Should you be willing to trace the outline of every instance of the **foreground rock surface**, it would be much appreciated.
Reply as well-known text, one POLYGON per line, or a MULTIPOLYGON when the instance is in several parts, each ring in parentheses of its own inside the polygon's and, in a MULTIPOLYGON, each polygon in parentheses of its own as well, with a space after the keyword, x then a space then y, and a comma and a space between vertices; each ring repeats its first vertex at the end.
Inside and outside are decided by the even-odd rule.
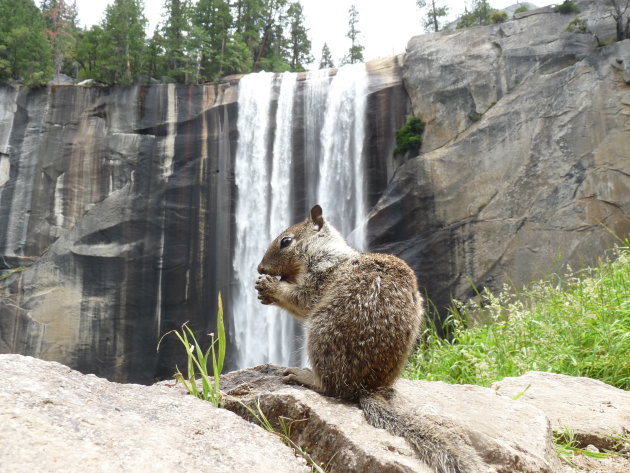
MULTIPOLYGON (((405 440, 368 425, 357 405, 325 397, 307 389, 282 384, 282 367, 266 365, 227 374, 221 377, 225 410, 186 395, 182 386, 166 383, 150 386, 112 383, 92 375, 84 375, 59 364, 17 355, 0 355, 0 471, 14 473, 41 471, 56 473, 94 471, 107 472, 304 472, 312 470, 275 436, 259 427, 242 403, 253 405, 255 399, 261 411, 281 433, 280 418, 295 444, 306 451, 327 472, 397 472, 432 473, 431 469, 421 462, 405 440), (253 422, 247 422, 229 410, 253 422)), ((595 420, 603 405, 609 410, 617 409, 623 418, 629 394, 587 379, 535 373, 529 373, 521 378, 506 379, 492 388, 401 380, 397 383, 394 401, 405 415, 443 426, 446 441, 452 440, 463 449, 475 452, 482 464, 479 470, 466 473, 533 472, 627 473, 630 469, 629 453, 602 460, 577 455, 569 459, 578 469, 560 464, 551 441, 550 420, 535 404, 541 399, 538 393, 542 388, 553 389, 552 382, 566 383, 568 389, 557 388, 558 398, 542 401, 551 418, 562 403, 582 410, 593 406, 591 417, 595 420), (513 400, 511 395, 523 385, 532 384, 530 397, 513 400)), ((602 423, 611 419, 609 413, 603 412, 602 423)))
POLYGON ((618 442, 611 438, 612 435, 630 435, 630 393, 590 378, 576 377, 544 372, 529 372, 522 376, 506 378, 492 385, 498 394, 512 398, 522 393, 519 399, 542 410, 551 421, 554 430, 559 431, 570 429, 583 448, 593 445, 599 449, 611 448, 618 442))
POLYGON ((52 473, 118 472, 305 472, 310 471, 280 440, 257 426, 245 421, 227 410, 214 408, 211 404, 183 394, 180 390, 161 386, 146 386, 112 383, 92 375, 83 375, 60 364, 17 355, 0 355, 0 471, 14 473, 44 471, 52 473))
MULTIPOLYGON (((319 395, 305 388, 284 385, 281 380, 282 367, 267 365, 231 373, 222 376, 222 387, 227 393, 226 407, 246 417, 249 415, 239 402, 251 402, 252 397, 258 398, 262 410, 269 419, 289 418, 293 441, 305 447, 308 452, 331 472, 416 472, 433 471, 417 459, 411 447, 403 439, 368 425, 361 411, 353 404, 345 403, 319 395)), ((445 441, 464 442, 475 451, 485 468, 479 472, 526 472, 530 473, 557 472, 561 467, 552 442, 552 432, 548 420, 541 410, 531 405, 512 401, 487 388, 431 382, 398 380, 394 402, 403 415, 416 416, 424 421, 432 421, 441 426, 445 441)))

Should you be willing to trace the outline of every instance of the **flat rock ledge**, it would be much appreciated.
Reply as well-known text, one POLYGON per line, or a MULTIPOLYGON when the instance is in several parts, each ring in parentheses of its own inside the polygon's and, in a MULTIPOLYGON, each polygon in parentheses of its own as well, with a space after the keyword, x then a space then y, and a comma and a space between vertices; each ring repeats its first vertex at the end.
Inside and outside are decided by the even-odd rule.
MULTIPOLYGON (((15 473, 38 471, 71 473, 89 471, 109 472, 174 471, 199 472, 311 472, 304 460, 272 434, 259 427, 244 405, 255 406, 281 431, 280 418, 293 441, 308 453, 327 472, 431 472, 405 440, 368 425, 358 406, 322 396, 307 389, 282 384, 282 366, 265 365, 226 374, 221 379, 225 410, 185 394, 182 386, 164 382, 151 386, 113 383, 93 376, 81 374, 60 364, 17 355, 0 355, 0 470, 15 473)), ((626 473, 630 470, 629 453, 611 459, 571 458, 577 470, 558 460, 551 433, 567 426, 580 436, 579 440, 601 448, 610 448, 609 434, 630 434, 630 393, 593 380, 532 371, 519 378, 507 378, 489 388, 433 382, 399 380, 393 401, 400 413, 442 426, 444 438, 476 456, 481 469, 467 473, 559 472, 626 473)))

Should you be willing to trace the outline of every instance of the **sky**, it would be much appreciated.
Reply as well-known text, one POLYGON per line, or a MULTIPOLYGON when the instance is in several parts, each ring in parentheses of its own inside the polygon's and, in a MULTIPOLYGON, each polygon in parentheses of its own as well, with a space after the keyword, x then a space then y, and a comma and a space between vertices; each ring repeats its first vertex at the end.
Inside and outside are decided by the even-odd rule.
MULTIPOLYGON (((348 10, 354 4, 358 12, 359 42, 365 47, 363 59, 367 60, 390 56, 404 52, 408 41, 413 36, 424 33, 422 23, 424 12, 416 7, 416 0, 389 0, 385 1, 365 0, 301 0, 304 9, 305 19, 312 45, 312 53, 315 58, 315 64, 319 63, 324 42, 329 45, 335 64, 346 54, 350 46, 350 41, 346 36, 348 29, 348 10)), ((77 0, 80 26, 89 26, 99 23, 103 16, 106 5, 113 2, 106 0, 77 0)), ((163 0, 144 0, 145 14, 149 21, 148 32, 152 32, 161 19, 163 0)), ((453 20, 464 11, 465 1, 443 0, 449 7, 449 20, 453 20)), ((499 9, 515 4, 517 0, 490 0, 491 6, 499 9)), ((529 2, 541 6, 551 3, 543 0, 529 2)))

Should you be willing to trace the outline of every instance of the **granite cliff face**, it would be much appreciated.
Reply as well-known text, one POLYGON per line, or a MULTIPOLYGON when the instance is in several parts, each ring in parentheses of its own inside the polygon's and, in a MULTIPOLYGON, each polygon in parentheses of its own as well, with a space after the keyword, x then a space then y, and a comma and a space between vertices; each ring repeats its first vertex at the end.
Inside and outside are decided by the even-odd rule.
MULTIPOLYGON (((470 282, 495 289, 507 281, 520 284, 568 265, 580 267, 603 255, 613 241, 610 231, 623 238, 630 233, 630 41, 599 45, 614 35, 614 27, 602 1, 579 4, 592 33, 566 32, 565 28, 574 17, 542 9, 500 25, 414 37, 404 57, 368 63, 368 91, 363 149, 366 201, 369 214, 367 240, 371 250, 393 252, 408 261, 438 308, 447 304, 450 296, 471 296, 470 282), (420 156, 392 156, 394 130, 401 126, 410 110, 428 123, 420 156)), ((160 335, 188 321, 199 335, 214 331, 217 292, 228 302, 234 292, 235 220, 235 163, 239 134, 238 77, 216 86, 161 85, 124 87, 51 86, 39 89, 0 87, 0 353, 16 352, 55 361, 114 380, 148 382, 155 377, 169 377, 182 352, 175 340, 166 339, 159 353, 155 349, 160 335)), ((298 220, 313 203, 305 182, 313 168, 305 125, 306 75, 298 75, 290 131, 293 137, 291 219, 298 220)), ((236 366, 234 341, 237 328, 228 304, 229 369, 236 366)), ((270 90, 270 111, 278 109, 279 81, 270 90)), ((279 333, 270 343, 287 343, 279 333)))
POLYGON ((229 178, 235 141, 234 118, 236 109, 231 85, 218 88, 208 87, 162 86, 115 88, 56 86, 34 90, 3 88, 3 160, 10 162, 0 190, 0 245, 3 268, 18 270, 5 281, 0 306, 0 350, 31 354, 116 380, 150 380, 160 369, 169 349, 158 359, 155 351, 160 334, 188 320, 198 329, 209 330, 218 290, 227 290, 230 263, 229 256, 231 189, 229 178))
POLYGON ((566 271, 566 263, 575 268, 593 263, 614 241, 611 232, 622 238, 630 233, 630 40, 601 46, 597 45, 614 36, 614 25, 603 2, 582 2, 580 17, 586 19, 590 33, 566 32, 567 25, 576 17, 542 9, 530 12, 525 17, 498 25, 420 36, 410 40, 404 66, 404 83, 411 98, 413 111, 427 122, 422 153, 401 165, 371 213, 370 245, 373 249, 397 253, 411 264, 437 307, 447 306, 450 296, 465 297, 474 295, 471 286, 497 288, 509 281, 518 286, 556 271, 566 271))

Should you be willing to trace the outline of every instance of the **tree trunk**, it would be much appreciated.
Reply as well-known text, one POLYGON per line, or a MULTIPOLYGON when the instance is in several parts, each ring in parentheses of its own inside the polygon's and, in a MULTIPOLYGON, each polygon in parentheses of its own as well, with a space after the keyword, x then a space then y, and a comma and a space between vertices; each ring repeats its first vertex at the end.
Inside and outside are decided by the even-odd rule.
POLYGON ((272 26, 268 24, 265 28, 265 33, 264 33, 262 42, 253 67, 253 72, 258 72, 259 64, 260 61, 263 55, 265 50, 268 37, 271 27, 272 26))

